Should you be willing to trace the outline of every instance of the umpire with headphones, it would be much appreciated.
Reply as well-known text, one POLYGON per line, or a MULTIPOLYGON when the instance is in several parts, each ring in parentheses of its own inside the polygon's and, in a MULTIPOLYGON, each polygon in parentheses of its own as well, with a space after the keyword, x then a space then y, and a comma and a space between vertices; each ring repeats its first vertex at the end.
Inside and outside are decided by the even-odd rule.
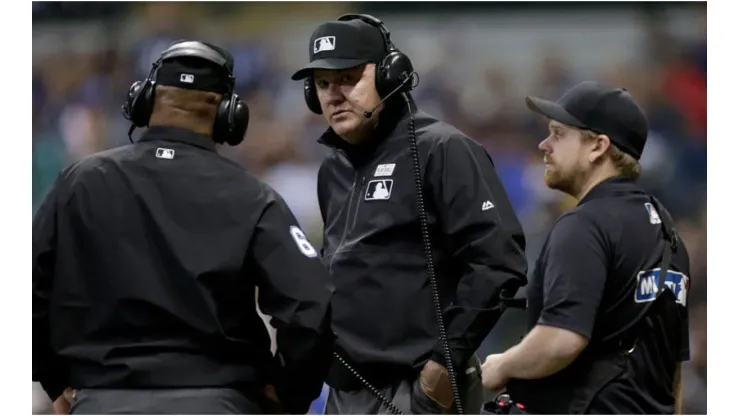
POLYGON ((89 156, 62 171, 33 220, 33 381, 39 381, 59 410, 79 414, 141 413, 146 414, 255 414, 274 413, 306 414, 311 401, 319 395, 330 362, 333 338, 329 318, 330 281, 327 272, 287 206, 277 193, 216 151, 216 143, 240 144, 248 126, 248 107, 234 92, 233 58, 227 51, 212 45, 194 41, 181 41, 164 51, 146 80, 132 85, 123 113, 135 127, 150 127, 136 143, 89 156), (272 355, 270 338, 255 305, 255 288, 259 288, 259 306, 277 329, 277 355, 272 355), (60 395, 65 388, 74 389, 72 395, 60 395))
POLYGON ((309 41, 310 64, 293 74, 293 80, 304 80, 305 97, 309 110, 324 117, 330 126, 319 140, 331 150, 318 171, 318 199, 325 229, 321 255, 332 276, 335 292, 332 298, 332 327, 337 337, 335 359, 326 381, 331 388, 325 410, 327 414, 417 413, 426 414, 458 413, 479 414, 482 404, 481 369, 475 351, 501 316, 500 300, 502 292, 510 294, 526 283, 525 237, 486 149, 449 125, 417 109, 409 94, 418 79, 409 58, 395 47, 382 23, 369 15, 346 15, 318 26, 309 41))

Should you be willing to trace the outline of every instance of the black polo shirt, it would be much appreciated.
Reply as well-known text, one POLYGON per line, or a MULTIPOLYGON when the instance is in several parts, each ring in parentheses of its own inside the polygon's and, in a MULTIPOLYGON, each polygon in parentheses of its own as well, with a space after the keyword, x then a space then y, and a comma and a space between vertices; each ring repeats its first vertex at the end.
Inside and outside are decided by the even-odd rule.
MULTIPOLYGON (((659 270, 665 242, 656 208, 634 182, 622 177, 615 177, 598 184, 571 210, 558 219, 546 241, 527 289, 528 305, 528 331, 538 325, 554 326, 572 331, 589 338, 588 352, 605 339, 616 337, 635 325, 641 312, 655 297, 657 286, 654 282, 659 270)), ((629 355, 627 371, 604 388, 591 405, 590 412, 603 413, 637 413, 660 414, 673 413, 674 401, 672 387, 676 366, 689 358, 688 315, 686 306, 689 283, 689 257, 681 239, 672 258, 665 283, 676 295, 676 313, 662 318, 661 327, 644 335, 629 355)), ((540 380, 511 380, 510 389, 513 399, 524 404, 534 413, 565 413, 573 394, 573 387, 582 375, 574 364, 554 375, 540 380)), ((580 356, 576 361, 587 359, 580 356)))

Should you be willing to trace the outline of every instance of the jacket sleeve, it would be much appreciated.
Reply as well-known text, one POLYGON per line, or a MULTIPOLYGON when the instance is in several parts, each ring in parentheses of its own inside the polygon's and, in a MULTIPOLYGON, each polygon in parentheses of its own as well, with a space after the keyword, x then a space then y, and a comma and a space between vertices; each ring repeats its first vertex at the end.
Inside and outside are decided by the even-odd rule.
POLYGON ((330 298, 334 289, 330 286, 329 276, 319 259, 316 251, 300 228, 296 219, 283 200, 278 195, 267 204, 256 226, 250 253, 257 272, 257 284, 259 288, 259 305, 263 313, 271 317, 271 324, 277 331, 277 358, 281 365, 281 373, 277 377, 276 392, 287 412, 293 414, 306 414, 311 402, 320 395, 324 379, 330 365, 334 339, 330 326, 330 298))
POLYGON ((39 382, 49 397, 53 401, 57 399, 68 385, 68 379, 66 369, 58 359, 52 348, 51 341, 51 330, 49 312, 49 307, 53 283, 56 245, 57 188, 59 179, 48 193, 33 218, 32 233, 33 237, 32 250, 33 265, 32 274, 32 380, 39 382))
MULTIPOLYGON (((432 189, 435 206, 439 216, 447 255, 451 264, 452 280, 457 283, 454 299, 443 311, 452 361, 456 369, 463 366, 496 324, 502 313, 500 306, 500 295, 503 290, 511 296, 527 282, 527 262, 525 254, 525 236, 495 169, 492 160, 483 147, 469 139, 453 136, 437 145, 431 152, 426 176, 432 189)), ((433 350, 431 359, 444 365, 444 350, 439 342, 433 350)))

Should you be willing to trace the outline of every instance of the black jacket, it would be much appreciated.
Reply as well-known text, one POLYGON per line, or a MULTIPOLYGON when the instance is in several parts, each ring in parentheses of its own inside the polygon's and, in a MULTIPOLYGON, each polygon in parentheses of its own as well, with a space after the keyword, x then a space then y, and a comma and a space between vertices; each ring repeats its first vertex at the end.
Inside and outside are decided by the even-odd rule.
POLYGON ((312 399, 318 396, 330 361, 332 339, 328 313, 331 290, 328 274, 288 208, 279 195, 234 163, 216 154, 214 142, 208 137, 176 128, 151 127, 139 142, 90 156, 63 171, 33 219, 33 380, 39 381, 53 400, 65 387, 152 388, 197 387, 228 387, 254 389, 273 382, 292 413, 305 413, 312 399), (259 288, 260 309, 272 318, 272 325, 277 328, 278 359, 270 353, 270 338, 255 305, 255 288, 259 288))
MULTIPOLYGON (((322 257, 332 275, 335 291, 332 301, 332 325, 337 338, 338 351, 368 380, 381 384, 416 374, 429 358, 444 364, 423 247, 408 133, 408 113, 388 119, 386 111, 374 137, 367 145, 351 146, 329 129, 319 141, 334 149, 320 167, 318 179, 318 198, 325 227, 322 257)), ((434 261, 454 365, 459 369, 475 351, 500 317, 499 294, 506 287, 512 293, 526 282, 525 237, 489 156, 482 146, 447 124, 415 110, 415 126, 434 261)), ((335 361, 327 381, 333 388, 348 389, 358 387, 356 378, 335 361)))

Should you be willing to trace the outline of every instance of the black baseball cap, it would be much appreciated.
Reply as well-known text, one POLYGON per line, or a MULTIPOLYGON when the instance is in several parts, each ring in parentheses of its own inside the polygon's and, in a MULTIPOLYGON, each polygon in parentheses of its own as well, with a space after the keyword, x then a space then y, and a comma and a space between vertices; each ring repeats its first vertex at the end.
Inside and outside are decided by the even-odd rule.
POLYGON ((556 103, 541 98, 526 96, 526 103, 529 109, 550 119, 572 126, 609 136, 610 140, 617 148, 639 160, 647 139, 648 129, 647 117, 643 111, 625 88, 618 88, 602 83, 594 81, 584 81, 569 89, 556 103))
POLYGON ((349 21, 331 21, 321 24, 311 35, 309 46, 309 57, 310 63, 292 75, 292 80, 300 80, 311 76, 314 69, 323 69, 336 70, 347 69, 367 63, 379 63, 386 53, 385 41, 379 29, 360 20, 351 20, 349 21))
MULTIPOLYGON (((157 72, 156 79, 157 84, 187 89, 220 93, 227 93, 230 89, 229 73, 233 73, 234 67, 234 58, 227 50, 211 43, 201 42, 219 53, 225 60, 225 66, 220 66, 208 60, 192 56, 182 56, 164 60, 157 72)), ((178 43, 186 41, 178 41, 178 43)))

